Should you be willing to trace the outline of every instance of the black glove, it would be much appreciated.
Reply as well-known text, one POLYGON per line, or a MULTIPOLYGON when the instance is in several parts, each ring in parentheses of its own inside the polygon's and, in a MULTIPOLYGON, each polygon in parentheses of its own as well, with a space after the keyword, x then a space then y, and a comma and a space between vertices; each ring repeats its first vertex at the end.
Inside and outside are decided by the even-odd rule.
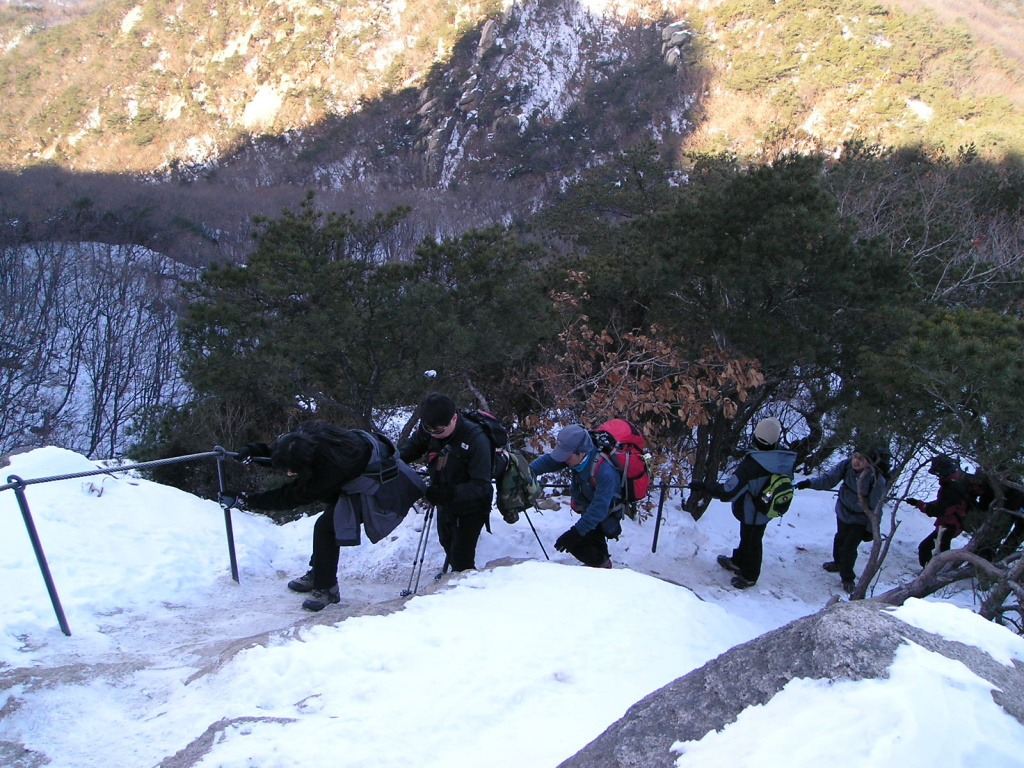
POLYGON ((451 502, 454 497, 454 488, 451 486, 440 486, 435 484, 428 487, 423 495, 428 501, 436 506, 443 506, 451 502))
POLYGON ((518 521, 519 517, 519 512, 512 511, 510 512, 502 513, 502 516, 505 522, 509 524, 514 524, 518 521))
POLYGON ((565 552, 576 547, 582 542, 583 538, 575 528, 573 526, 557 538, 554 544, 554 548, 560 552, 565 552))
POLYGON ((691 494, 707 494, 708 490, 706 481, 695 480, 690 482, 689 487, 691 494))
POLYGON ((244 464, 250 464, 254 459, 261 458, 269 458, 271 455, 270 447, 265 443, 258 443, 254 442, 248 444, 236 453, 234 457, 236 460, 244 464))
POLYGON ((913 506, 919 508, 925 503, 920 500, 913 498, 905 498, 905 502, 913 506))
POLYGON ((218 494, 218 501, 225 510, 233 508, 244 509, 246 502, 246 494, 242 492, 236 492, 226 491, 218 494))
POLYGON ((811 487, 811 481, 806 479, 800 481, 796 483, 795 488, 803 490, 803 489, 807 489, 811 487))

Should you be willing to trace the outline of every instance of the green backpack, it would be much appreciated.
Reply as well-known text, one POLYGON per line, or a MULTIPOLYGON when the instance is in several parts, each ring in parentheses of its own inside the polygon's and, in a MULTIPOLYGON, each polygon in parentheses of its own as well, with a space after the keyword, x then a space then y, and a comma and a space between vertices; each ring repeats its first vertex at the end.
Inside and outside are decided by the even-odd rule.
POLYGON ((792 479, 788 475, 772 473, 769 477, 763 489, 754 498, 755 509, 759 512, 766 515, 769 519, 780 517, 787 512, 794 497, 794 485, 792 479))
POLYGON ((531 471, 526 457, 521 452, 509 450, 507 466, 496 480, 497 494, 496 504, 505 521, 511 524, 517 522, 519 515, 534 505, 541 495, 542 487, 531 471))

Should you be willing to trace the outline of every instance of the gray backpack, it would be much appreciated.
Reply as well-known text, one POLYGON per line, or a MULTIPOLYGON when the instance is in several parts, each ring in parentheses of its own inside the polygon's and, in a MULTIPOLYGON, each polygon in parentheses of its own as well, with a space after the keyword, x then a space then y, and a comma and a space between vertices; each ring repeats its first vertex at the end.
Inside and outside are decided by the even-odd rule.
POLYGON ((335 536, 340 545, 353 546, 360 544, 360 525, 371 542, 376 543, 391 533, 404 518, 414 503, 423 496, 426 486, 422 478, 400 458, 392 442, 384 435, 357 430, 358 434, 373 446, 371 457, 363 474, 345 485, 334 509, 335 536))

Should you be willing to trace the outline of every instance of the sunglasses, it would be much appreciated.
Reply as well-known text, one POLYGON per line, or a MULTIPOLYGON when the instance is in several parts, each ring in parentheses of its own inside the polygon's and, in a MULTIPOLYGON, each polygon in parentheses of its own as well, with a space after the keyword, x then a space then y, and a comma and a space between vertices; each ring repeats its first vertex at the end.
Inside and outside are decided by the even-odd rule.
POLYGON ((437 435, 445 431, 451 424, 451 419, 449 422, 443 425, 437 426, 431 426, 423 425, 424 430, 428 433, 432 435, 437 435))

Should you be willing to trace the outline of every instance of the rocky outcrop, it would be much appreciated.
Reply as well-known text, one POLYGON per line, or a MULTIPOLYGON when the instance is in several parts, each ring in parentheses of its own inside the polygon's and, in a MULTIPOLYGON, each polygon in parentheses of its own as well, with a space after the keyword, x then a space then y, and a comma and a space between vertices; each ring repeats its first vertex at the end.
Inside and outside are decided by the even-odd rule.
POLYGON ((673 742, 699 740, 708 733, 728 725, 747 707, 766 703, 790 681, 796 678, 824 679, 833 681, 885 678, 898 648, 909 641, 967 665, 974 673, 993 684, 993 699, 1024 725, 1024 665, 1004 666, 977 648, 943 638, 908 625, 883 610, 863 602, 843 602, 799 620, 732 649, 694 671, 661 688, 632 706, 624 716, 578 753, 561 764, 560 768, 672 768, 676 757, 669 751, 673 742))

